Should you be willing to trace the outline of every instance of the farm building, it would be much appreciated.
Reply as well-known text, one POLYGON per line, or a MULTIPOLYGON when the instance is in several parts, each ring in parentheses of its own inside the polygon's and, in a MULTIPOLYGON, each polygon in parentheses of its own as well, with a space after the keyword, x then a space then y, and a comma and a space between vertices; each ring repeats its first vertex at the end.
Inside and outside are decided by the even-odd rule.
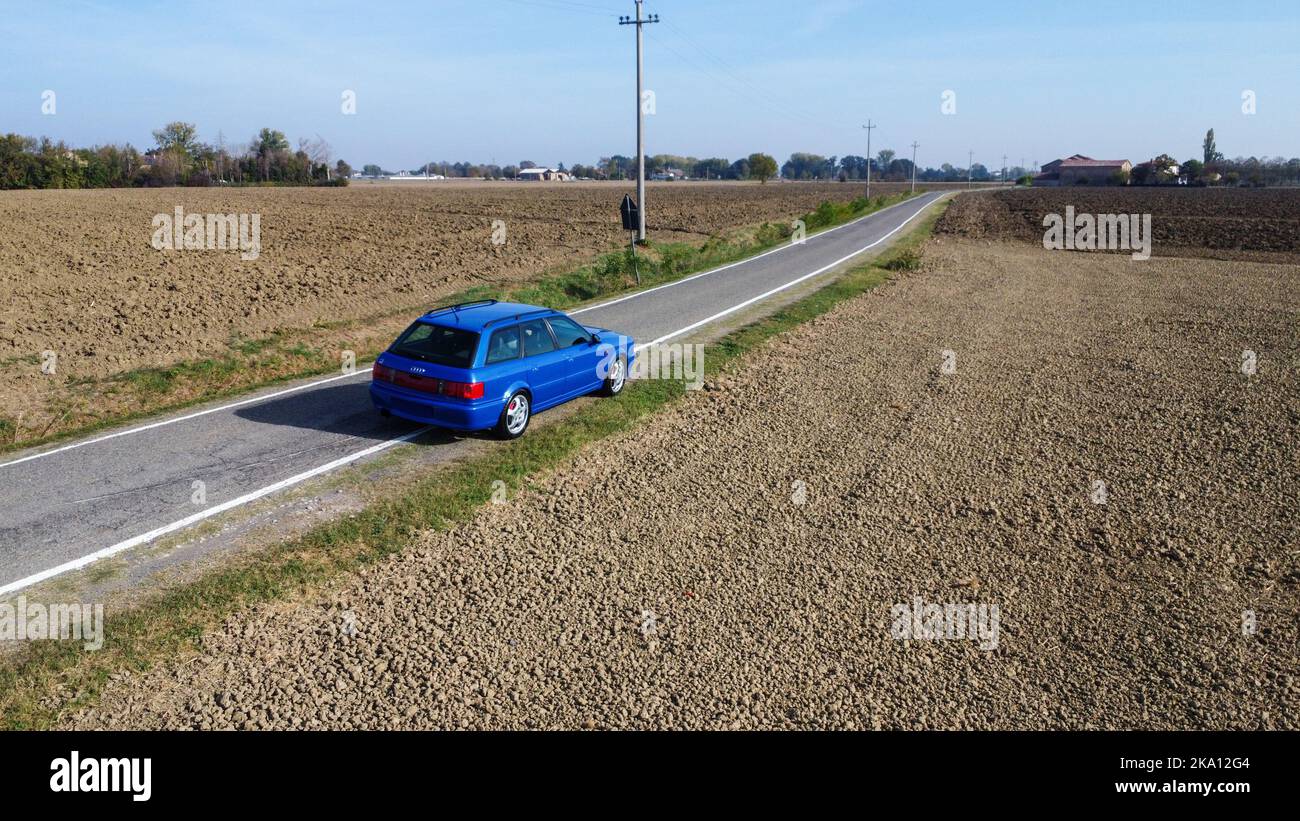
POLYGON ((1056 186, 1084 184, 1089 185, 1100 185, 1115 184, 1117 175, 1128 176, 1132 169, 1132 164, 1127 160, 1097 160, 1083 155, 1077 154, 1067 158, 1054 160, 1043 166, 1040 174, 1034 177, 1033 185, 1056 186))
POLYGON ((551 168, 534 167, 534 168, 521 169, 518 173, 518 179, 529 181, 567 181, 572 179, 572 176, 566 172, 551 168))

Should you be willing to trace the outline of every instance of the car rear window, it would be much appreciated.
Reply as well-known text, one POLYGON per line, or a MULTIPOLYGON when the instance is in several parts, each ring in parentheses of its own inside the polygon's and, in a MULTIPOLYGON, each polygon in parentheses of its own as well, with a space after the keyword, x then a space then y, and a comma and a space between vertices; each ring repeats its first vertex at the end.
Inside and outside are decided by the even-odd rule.
POLYGON ((479 335, 470 331, 417 321, 404 332, 390 348, 396 354, 451 367, 467 368, 471 366, 479 335))

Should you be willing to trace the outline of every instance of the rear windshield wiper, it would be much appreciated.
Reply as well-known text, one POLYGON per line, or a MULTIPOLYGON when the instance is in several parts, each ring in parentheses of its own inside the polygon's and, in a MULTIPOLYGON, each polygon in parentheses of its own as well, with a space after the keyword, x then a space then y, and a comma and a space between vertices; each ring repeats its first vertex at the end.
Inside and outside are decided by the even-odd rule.
POLYGON ((438 364, 437 362, 428 355, 420 352, 414 349, 403 347, 397 347, 394 352, 407 357, 416 358, 422 361, 438 364))

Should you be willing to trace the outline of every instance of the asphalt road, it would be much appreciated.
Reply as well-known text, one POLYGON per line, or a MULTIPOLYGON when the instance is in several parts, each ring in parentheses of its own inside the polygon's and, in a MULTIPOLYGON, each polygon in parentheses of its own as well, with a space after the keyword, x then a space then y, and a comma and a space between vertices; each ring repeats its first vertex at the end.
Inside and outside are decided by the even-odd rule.
MULTIPOLYGON (((377 415, 369 402, 369 370, 352 375, 312 380, 152 420, 39 451, 16 453, 0 464, 0 596, 182 530, 212 516, 282 490, 405 441, 419 438, 421 446, 458 448, 458 439, 377 415)), ((580 321, 634 336, 639 344, 688 338, 692 331, 801 282, 828 272, 887 239, 943 195, 934 191, 849 224, 723 268, 572 312, 580 321)))

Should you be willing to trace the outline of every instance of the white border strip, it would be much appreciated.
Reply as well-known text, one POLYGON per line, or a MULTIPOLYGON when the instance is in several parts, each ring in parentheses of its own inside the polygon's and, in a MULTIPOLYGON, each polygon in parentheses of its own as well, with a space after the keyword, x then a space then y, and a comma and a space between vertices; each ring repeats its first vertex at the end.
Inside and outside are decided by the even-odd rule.
POLYGON ((425 426, 407 434, 387 440, 212 507, 158 528, 79 558, 37 573, 0 587, 0 596, 5 595, 56 576, 79 569, 99 560, 115 555, 224 512, 248 503, 401 443, 412 440, 430 430, 431 426, 425 426))
POLYGON ((271 399, 365 373, 370 373, 371 369, 359 369, 353 373, 339 375, 271 393, 256 396, 228 404, 144 425, 73 443, 6 462, 0 463, 0 468, 7 467, 104 441, 157 428, 238 407, 271 399))

